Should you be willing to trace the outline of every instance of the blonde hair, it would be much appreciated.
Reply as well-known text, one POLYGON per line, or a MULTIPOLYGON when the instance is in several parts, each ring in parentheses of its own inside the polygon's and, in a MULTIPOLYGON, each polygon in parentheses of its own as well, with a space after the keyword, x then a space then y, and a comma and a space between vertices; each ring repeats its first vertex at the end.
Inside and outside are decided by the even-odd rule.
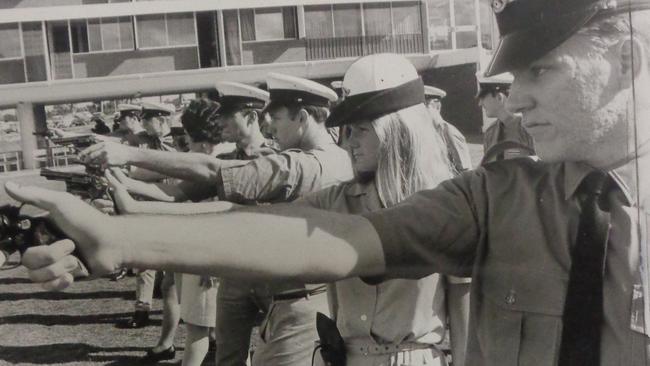
POLYGON ((443 181, 452 177, 451 165, 448 159, 446 147, 434 128, 426 108, 422 103, 379 117, 373 121, 372 125, 380 141, 377 170, 375 174, 375 181, 380 199, 385 207, 393 206, 418 191, 433 188, 443 181))

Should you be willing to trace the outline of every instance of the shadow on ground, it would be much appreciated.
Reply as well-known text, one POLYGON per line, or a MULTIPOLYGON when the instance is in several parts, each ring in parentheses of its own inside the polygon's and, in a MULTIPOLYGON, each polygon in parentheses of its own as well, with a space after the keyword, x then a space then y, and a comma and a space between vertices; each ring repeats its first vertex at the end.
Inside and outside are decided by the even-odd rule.
POLYGON ((11 293, 13 292, 0 293, 0 301, 34 300, 76 300, 101 299, 120 298, 126 300, 134 300, 135 298, 134 291, 130 290, 124 291, 104 291, 82 292, 50 292, 44 291, 28 293, 11 293))
POLYGON ((24 363, 46 365, 87 361, 94 362, 110 362, 115 365, 126 365, 137 361, 139 356, 125 356, 120 354, 127 352, 143 352, 147 349, 143 347, 99 347, 82 343, 63 343, 59 344, 26 346, 0 346, 0 361, 4 361, 11 364, 22 364, 24 363))
MULTIPOLYGON (((126 313, 101 314, 85 315, 62 315, 54 314, 50 315, 38 314, 28 314, 0 317, 0 324, 34 324, 46 326, 54 326, 59 325, 70 326, 92 324, 118 324, 122 321, 130 317, 133 313, 130 312, 126 313)), ((161 326, 161 320, 150 319, 149 326, 161 326)), ((149 315, 156 315, 161 313, 161 311, 151 311, 149 315)))

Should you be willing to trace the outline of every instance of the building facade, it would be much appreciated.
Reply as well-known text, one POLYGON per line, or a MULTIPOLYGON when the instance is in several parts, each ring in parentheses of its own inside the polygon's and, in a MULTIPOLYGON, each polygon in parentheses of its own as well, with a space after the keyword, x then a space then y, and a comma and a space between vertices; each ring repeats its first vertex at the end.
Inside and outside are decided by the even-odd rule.
MULTIPOLYGON (((464 65, 472 76, 478 66, 481 50, 492 50, 497 37, 488 2, 476 0, 403 0, 384 1, 348 0, 2 0, 0 6, 0 105, 16 106, 22 127, 30 124, 29 118, 41 114, 37 109, 43 104, 204 90, 210 87, 216 78, 235 79, 246 82, 260 82, 268 71, 288 72, 318 80, 340 79, 348 64, 359 56, 382 52, 401 53, 412 59, 427 81, 427 71, 464 65)), ((470 120, 458 126, 464 131, 475 132, 470 120)), ((27 126, 26 131, 40 130, 38 120, 33 127, 27 126)))

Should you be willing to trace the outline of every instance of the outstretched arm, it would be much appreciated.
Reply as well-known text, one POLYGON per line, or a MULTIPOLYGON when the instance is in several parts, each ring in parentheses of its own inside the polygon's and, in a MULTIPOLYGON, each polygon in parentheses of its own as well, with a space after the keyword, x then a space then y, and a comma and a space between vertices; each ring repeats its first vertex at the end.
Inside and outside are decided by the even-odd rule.
POLYGON ((128 164, 157 172, 170 177, 198 182, 217 183, 220 170, 223 166, 242 165, 241 161, 224 161, 205 154, 173 152, 137 148, 110 142, 103 142, 89 147, 79 154, 79 158, 86 163, 100 165, 119 166, 128 164))
MULTIPOLYGON (((181 203, 160 202, 152 201, 135 201, 128 192, 126 186, 119 181, 110 171, 121 174, 122 179, 127 178, 120 171, 113 168, 105 173, 108 182, 112 190, 113 201, 121 214, 159 214, 182 215, 192 215, 210 213, 215 213, 228 211, 238 206, 232 203, 224 201, 216 201, 181 203)), ((155 186, 150 184, 145 185, 149 187, 155 186)))
MULTIPOLYGON (((21 187, 9 182, 5 188, 13 198, 48 210, 53 221, 74 241, 93 274, 98 275, 108 273, 120 267, 163 269, 179 272, 256 279, 267 279, 271 278, 320 283, 333 281, 352 276, 371 276, 383 273, 385 264, 379 237, 370 222, 361 216, 344 215, 321 210, 285 205, 268 206, 236 211, 224 214, 185 216, 153 216, 107 217, 69 194, 32 187, 21 187)), ((63 289, 73 282, 70 272, 75 262, 71 254, 75 247, 68 241, 61 241, 49 246, 31 248, 24 254, 23 263, 30 271, 30 277, 50 289, 63 289)))

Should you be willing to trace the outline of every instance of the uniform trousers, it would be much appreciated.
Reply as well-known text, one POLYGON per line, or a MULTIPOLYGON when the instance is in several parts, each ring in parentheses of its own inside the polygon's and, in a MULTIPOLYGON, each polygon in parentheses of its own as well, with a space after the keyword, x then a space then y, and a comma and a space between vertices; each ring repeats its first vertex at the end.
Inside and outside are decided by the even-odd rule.
POLYGON ((316 312, 329 313, 326 293, 304 298, 272 302, 272 295, 269 285, 255 285, 241 281, 221 279, 217 299, 216 342, 217 343, 216 364, 220 366, 245 366, 248 355, 252 328, 259 324, 260 312, 266 313, 260 325, 260 340, 256 347, 252 362, 252 366, 304 366, 310 364, 314 341, 318 338, 315 325, 316 312))
MULTIPOLYGON (((136 277, 136 297, 135 310, 146 311, 150 311, 153 300, 153 293, 155 284, 156 270, 138 270, 136 277)), ((162 294, 174 285, 174 276, 173 272, 165 271, 161 285, 162 294)))

